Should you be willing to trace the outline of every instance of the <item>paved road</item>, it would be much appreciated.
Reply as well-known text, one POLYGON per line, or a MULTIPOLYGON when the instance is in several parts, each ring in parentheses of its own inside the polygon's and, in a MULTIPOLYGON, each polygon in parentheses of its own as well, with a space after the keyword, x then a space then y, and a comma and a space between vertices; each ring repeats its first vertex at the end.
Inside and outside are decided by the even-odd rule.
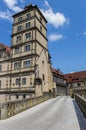
POLYGON ((54 99, 51 99, 32 108, 31 108, 28 110, 17 115, 6 120, 0 121, 0 130, 86 130, 86 119, 84 117, 75 101, 73 100, 69 97, 63 96, 65 97, 58 97, 54 99))

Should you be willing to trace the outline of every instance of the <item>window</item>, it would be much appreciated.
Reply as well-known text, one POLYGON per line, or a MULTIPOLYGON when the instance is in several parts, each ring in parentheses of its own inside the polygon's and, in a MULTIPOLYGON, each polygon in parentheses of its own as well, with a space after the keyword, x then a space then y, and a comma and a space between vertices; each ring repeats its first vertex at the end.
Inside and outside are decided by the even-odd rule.
POLYGON ((16 85, 19 85, 20 83, 20 79, 18 77, 16 80, 16 85))
POLYGON ((26 22, 26 28, 29 28, 31 24, 30 23, 29 21, 27 24, 26 22))
POLYGON ((24 68, 30 67, 30 60, 26 61, 24 61, 24 68))
POLYGON ((21 40, 21 36, 17 36, 16 38, 16 42, 22 41, 21 40))
POLYGON ((80 83, 77 83, 77 86, 80 87, 80 83))
POLYGON ((43 76, 43 82, 45 79, 45 75, 43 73, 42 78, 43 76))
POLYGON ((19 53, 20 51, 21 53, 21 46, 20 48, 19 46, 15 48, 15 54, 19 53))
POLYGON ((22 85, 25 85, 26 83, 26 78, 22 78, 22 85))
POLYGON ((44 67, 44 61, 42 61, 42 67, 44 67))
POLYGON ((31 37, 31 33, 26 33, 28 34, 24 34, 26 35, 26 39, 30 39, 31 37))
POLYGON ((42 26, 40 26, 40 30, 42 33, 42 26))
POLYGON ((30 45, 26 45, 24 51, 25 49, 25 53, 27 51, 30 51, 30 45))
POLYGON ((19 95, 16 95, 16 99, 19 99, 19 95))
POLYGON ((3 53, 1 51, 0 53, 0 58, 4 57, 3 56, 3 53))
POLYGON ((26 97, 26 95, 23 95, 23 99, 27 98, 26 97))
POLYGON ((27 18, 30 18, 31 16, 29 12, 27 15, 27 18))
POLYGON ((1 88, 1 79, 0 81, 0 90, 1 88))
POLYGON ((16 62, 15 64, 14 62, 14 69, 19 69, 21 67, 21 63, 20 62, 16 62))
POLYGON ((18 20, 18 22, 22 21, 22 17, 19 17, 18 20))
POLYGON ((17 31, 23 30, 22 29, 22 25, 21 25, 17 27, 17 31))
POLYGON ((0 65, 0 71, 2 71, 2 65, 0 65))
POLYGON ((40 16, 40 20, 42 23, 42 18, 40 16))

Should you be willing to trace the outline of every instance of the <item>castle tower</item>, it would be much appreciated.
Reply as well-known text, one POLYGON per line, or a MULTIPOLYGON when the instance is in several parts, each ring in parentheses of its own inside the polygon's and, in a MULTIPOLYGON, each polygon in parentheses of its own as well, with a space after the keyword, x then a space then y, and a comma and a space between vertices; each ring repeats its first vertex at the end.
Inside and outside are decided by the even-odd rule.
POLYGON ((11 80, 11 85, 15 90, 19 90, 21 91, 23 90, 34 93, 35 96, 38 96, 43 94, 43 92, 48 92, 49 90, 49 65, 49 61, 47 44, 48 41, 46 35, 47 30, 46 28, 46 24, 47 22, 45 18, 40 11, 37 6, 29 5, 24 8, 24 10, 14 15, 13 16, 14 20, 13 21, 12 42, 12 50, 11 71, 12 69, 11 77, 10 82, 11 80))

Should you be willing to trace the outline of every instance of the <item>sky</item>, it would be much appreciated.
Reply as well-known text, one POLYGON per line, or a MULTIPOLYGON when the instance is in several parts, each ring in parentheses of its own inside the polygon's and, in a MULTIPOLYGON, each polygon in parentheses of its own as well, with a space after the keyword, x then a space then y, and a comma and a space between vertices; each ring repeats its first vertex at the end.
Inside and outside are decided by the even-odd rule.
POLYGON ((48 46, 49 52, 51 56, 52 66, 57 69, 59 69, 64 73, 69 73, 86 70, 86 0, 0 0, 0 42, 5 44, 6 45, 10 46, 11 44, 12 25, 13 19, 12 20, 12 15, 22 10, 25 6, 30 4, 37 5, 47 20, 48 21, 47 26, 47 30, 48 46))

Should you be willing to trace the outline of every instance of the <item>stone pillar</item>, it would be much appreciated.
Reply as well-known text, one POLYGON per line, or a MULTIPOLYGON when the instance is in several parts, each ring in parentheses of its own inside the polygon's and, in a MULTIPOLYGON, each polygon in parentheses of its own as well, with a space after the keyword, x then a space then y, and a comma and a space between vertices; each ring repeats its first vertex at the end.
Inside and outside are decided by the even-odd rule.
POLYGON ((57 97, 56 96, 56 92, 54 87, 53 89, 53 98, 57 97))

